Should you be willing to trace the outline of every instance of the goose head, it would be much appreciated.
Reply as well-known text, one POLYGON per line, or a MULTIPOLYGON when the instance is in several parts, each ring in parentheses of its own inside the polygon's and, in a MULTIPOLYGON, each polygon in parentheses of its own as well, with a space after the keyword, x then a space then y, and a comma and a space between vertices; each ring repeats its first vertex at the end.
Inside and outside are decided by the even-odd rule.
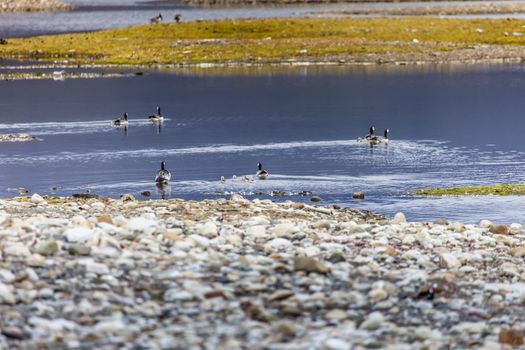
POLYGON ((165 170, 165 163, 163 160, 161 163, 161 170, 165 170))
POLYGON ((369 130, 369 134, 372 135, 373 135, 375 131, 375 127, 373 126, 371 126, 369 130))
POLYGON ((387 138, 388 138, 389 130, 390 129, 385 129, 384 133, 384 137, 387 138))
POLYGON ((262 170, 262 164, 261 163, 257 163, 257 166, 258 170, 262 170))
POLYGON ((128 113, 126 113, 128 112, 124 113, 124 120, 126 120, 127 122, 128 118, 128 113))

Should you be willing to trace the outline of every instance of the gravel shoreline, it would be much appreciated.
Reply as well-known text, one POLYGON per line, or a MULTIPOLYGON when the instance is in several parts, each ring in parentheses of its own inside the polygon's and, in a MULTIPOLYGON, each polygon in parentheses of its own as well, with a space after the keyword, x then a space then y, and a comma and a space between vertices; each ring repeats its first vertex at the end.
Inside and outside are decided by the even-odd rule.
POLYGON ((0 0, 0 13, 5 12, 22 12, 45 11, 60 11, 71 10, 72 6, 66 3, 62 2, 58 0, 0 0))
POLYGON ((24 200, 0 200, 0 348, 86 348, 245 349, 355 349, 374 348, 407 349, 475 348, 499 349, 501 343, 523 345, 524 316, 520 306, 525 299, 525 271, 521 263, 525 254, 525 231, 521 225, 501 226, 484 220, 478 226, 440 221, 433 223, 407 222, 401 213, 392 219, 346 208, 318 207, 293 202, 249 201, 236 195, 230 200, 186 201, 182 200, 136 201, 128 194, 120 200, 45 198, 34 195, 24 200))

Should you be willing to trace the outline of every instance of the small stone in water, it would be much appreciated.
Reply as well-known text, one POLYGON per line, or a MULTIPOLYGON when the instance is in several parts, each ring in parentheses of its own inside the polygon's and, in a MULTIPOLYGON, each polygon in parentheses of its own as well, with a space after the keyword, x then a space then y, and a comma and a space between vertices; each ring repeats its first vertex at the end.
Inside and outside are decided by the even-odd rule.
POLYGON ((151 192, 149 191, 145 191, 141 192, 141 195, 145 197, 147 197, 151 196, 151 192))
POLYGON ((365 199, 365 194, 362 192, 354 192, 352 195, 353 198, 356 199, 365 199))
POLYGON ((134 201, 136 200, 134 196, 131 194, 123 194, 121 197, 121 201, 123 202, 130 201, 134 201))
POLYGON ((322 199, 318 196, 314 196, 310 198, 310 201, 313 202, 320 202, 321 200, 322 199))

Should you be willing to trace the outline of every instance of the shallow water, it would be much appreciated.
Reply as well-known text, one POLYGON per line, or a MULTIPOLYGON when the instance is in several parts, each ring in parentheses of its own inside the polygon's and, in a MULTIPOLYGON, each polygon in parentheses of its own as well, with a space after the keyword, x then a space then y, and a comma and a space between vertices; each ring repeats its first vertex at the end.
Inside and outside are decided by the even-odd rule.
POLYGON ((472 222, 487 218, 502 222, 525 222, 524 209, 525 197, 416 198, 407 194, 412 189, 432 187, 525 182, 523 95, 525 87, 525 67, 517 65, 484 66, 396 67, 317 67, 284 69, 190 70, 177 72, 147 72, 144 76, 87 80, 0 82, 0 133, 31 133, 43 140, 26 143, 3 143, 0 152, 0 197, 17 195, 9 189, 21 187, 43 194, 69 195, 85 191, 115 197, 130 192, 139 197, 143 190, 152 191, 152 198, 177 197, 192 199, 226 197, 228 192, 239 192, 251 198, 271 198, 275 200, 310 200, 298 193, 308 190, 324 199, 322 203, 338 203, 390 215, 402 210, 411 220, 431 220, 442 217, 472 222), (381 133, 384 128, 390 128, 392 142, 387 146, 370 147, 355 140, 366 132, 371 124, 381 133), (162 159, 174 173, 170 188, 158 189, 152 181, 162 159), (244 182, 239 179, 245 175, 253 176, 258 161, 272 174, 267 181, 244 182), (167 118, 160 129, 145 118, 159 104, 167 118), (110 121, 126 111, 131 115, 128 130, 111 127, 110 121), (365 191, 366 201, 355 201, 350 197, 354 191, 365 191), (224 184, 219 181, 220 175, 228 178, 224 184), (270 196, 281 190, 287 195, 270 196))
MULTIPOLYGON (((150 23, 149 19, 156 16, 162 11, 165 21, 173 21, 174 13, 181 13, 183 21, 191 21, 203 19, 249 18, 272 17, 298 17, 337 16, 326 12, 363 8, 387 8, 430 6, 448 6, 450 2, 437 2, 389 3, 319 4, 303 5, 269 6, 259 7, 253 6, 222 8, 211 8, 186 5, 173 1, 105 0, 69 0, 76 8, 71 12, 14 13, 0 13, 0 37, 16 37, 58 33, 90 31, 150 23)), ((461 16, 474 18, 493 17, 497 18, 501 17, 524 18, 523 14, 510 14, 508 15, 487 15, 461 16)), ((482 3, 485 1, 463 1, 451 3, 455 6, 482 3)), ((501 1, 501 3, 512 3, 521 2, 525 0, 515 0, 511 1, 501 1)))

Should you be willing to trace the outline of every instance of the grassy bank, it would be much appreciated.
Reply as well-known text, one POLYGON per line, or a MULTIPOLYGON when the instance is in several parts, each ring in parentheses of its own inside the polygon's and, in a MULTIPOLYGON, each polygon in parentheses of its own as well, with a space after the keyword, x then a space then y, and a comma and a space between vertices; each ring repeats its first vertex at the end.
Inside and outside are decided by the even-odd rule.
POLYGON ((431 196, 465 196, 488 195, 497 195, 501 196, 516 195, 525 195, 525 185, 517 185, 499 184, 501 185, 485 186, 480 186, 456 188, 441 188, 414 190, 412 193, 416 195, 431 196))
POLYGON ((264 64, 300 61, 313 62, 445 62, 452 61, 465 62, 495 59, 521 59, 525 42, 525 20, 477 20, 422 18, 310 18, 306 19, 265 19, 212 21, 148 25, 90 33, 46 36, 21 39, 10 39, 6 45, 0 45, 0 59, 37 59, 67 61, 77 64, 107 64, 130 65, 218 63, 264 64))

